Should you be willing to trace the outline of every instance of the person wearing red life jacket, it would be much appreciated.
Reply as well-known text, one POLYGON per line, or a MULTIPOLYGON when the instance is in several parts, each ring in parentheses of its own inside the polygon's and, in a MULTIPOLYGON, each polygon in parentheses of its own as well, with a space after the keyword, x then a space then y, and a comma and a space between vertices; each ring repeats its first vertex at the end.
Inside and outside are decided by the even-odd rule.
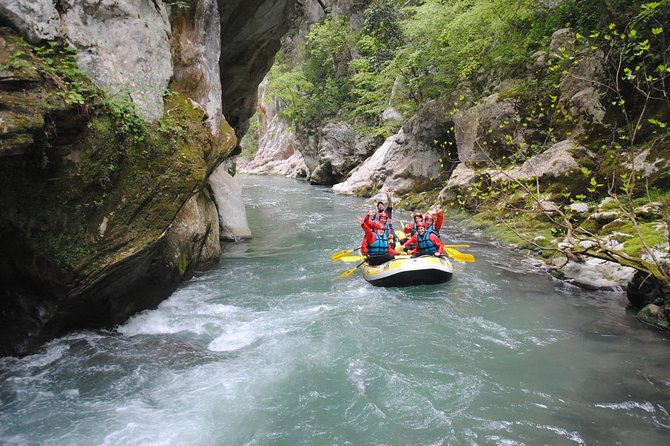
POLYGON ((389 238, 386 234, 386 226, 376 221, 370 221, 368 216, 364 219, 358 216, 357 219, 365 233, 361 246, 361 251, 363 255, 367 257, 368 264, 373 266, 381 264, 394 259, 394 255, 401 254, 389 246, 389 238))
POLYGON ((424 221, 427 227, 426 226, 427 231, 435 233, 440 238, 440 230, 442 226, 444 219, 444 214, 438 206, 435 210, 437 217, 435 219, 435 215, 431 212, 426 213, 424 217, 424 221))
POLYGON ((444 254, 444 246, 439 237, 435 233, 427 231, 425 222, 418 222, 416 226, 417 233, 409 239, 407 241, 402 247, 407 247, 413 244, 415 247, 411 254, 415 257, 423 255, 433 255, 438 257, 444 254))

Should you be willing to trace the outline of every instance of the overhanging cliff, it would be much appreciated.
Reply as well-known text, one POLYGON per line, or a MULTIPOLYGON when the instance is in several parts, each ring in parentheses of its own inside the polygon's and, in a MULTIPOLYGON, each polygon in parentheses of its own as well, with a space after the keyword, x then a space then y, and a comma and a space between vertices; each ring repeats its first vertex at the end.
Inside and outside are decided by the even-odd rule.
POLYGON ((271 64, 294 7, 294 0, 238 2, 203 0, 190 2, 120 1, 94 2, 9 1, 0 6, 0 43, 0 176, 3 190, 0 215, 0 354, 27 354, 49 339, 75 328, 113 326, 138 311, 155 306, 196 269, 216 261, 220 253, 218 216, 208 185, 209 174, 234 151, 255 105, 256 87, 271 64))

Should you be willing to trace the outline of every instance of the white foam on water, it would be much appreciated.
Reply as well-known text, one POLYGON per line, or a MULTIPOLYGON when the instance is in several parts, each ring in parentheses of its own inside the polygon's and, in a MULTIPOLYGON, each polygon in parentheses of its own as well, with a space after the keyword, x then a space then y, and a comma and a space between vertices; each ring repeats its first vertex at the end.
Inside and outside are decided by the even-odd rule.
POLYGON ((615 410, 621 410, 628 411, 636 409, 639 409, 648 413, 652 414, 656 412, 655 406, 649 402, 645 402, 628 401, 620 403, 598 403, 594 405, 594 407, 610 409, 615 410))
POLYGON ((172 334, 182 332, 188 332, 198 335, 206 333, 214 326, 220 325, 226 318, 233 318, 243 310, 238 306, 210 303, 206 301, 207 295, 200 294, 201 290, 188 290, 179 292, 159 305, 158 309, 144 311, 132 317, 124 324, 118 327, 117 331, 126 336, 166 334, 172 334))
POLYGON ((281 342, 283 336, 300 330, 323 313, 328 311, 334 307, 327 305, 318 305, 292 310, 277 309, 272 311, 258 312, 249 312, 244 315, 238 315, 238 320, 231 321, 222 327, 223 331, 213 341, 209 343, 208 348, 213 351, 235 351, 265 339, 274 342, 281 342))
POLYGON ((214 351, 232 351, 240 349, 253 343, 269 335, 281 336, 281 330, 276 330, 273 332, 268 332, 267 329, 260 329, 253 324, 245 323, 232 323, 227 327, 225 332, 208 344, 208 349, 214 351))

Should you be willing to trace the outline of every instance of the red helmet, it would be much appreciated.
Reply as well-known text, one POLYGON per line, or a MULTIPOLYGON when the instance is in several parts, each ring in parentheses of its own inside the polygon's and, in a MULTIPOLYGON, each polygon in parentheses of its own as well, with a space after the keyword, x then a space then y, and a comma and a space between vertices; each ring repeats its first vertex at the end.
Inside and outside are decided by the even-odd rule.
POLYGON ((412 214, 413 219, 416 220, 417 217, 421 218, 422 219, 423 219, 423 215, 422 213, 417 211, 412 214))
POLYGON ((424 218, 424 221, 434 221, 435 218, 433 214, 429 213, 427 213, 424 218))
POLYGON ((374 220, 371 224, 372 229, 376 230, 380 229, 385 230, 386 228, 386 227, 383 223, 375 221, 374 220))
POLYGON ((413 228, 413 225, 409 224, 405 225, 403 230, 405 234, 410 234, 413 228))
POLYGON ((388 220, 388 214, 384 212, 380 212, 379 214, 378 212, 376 216, 378 220, 382 218, 384 218, 388 220))
POLYGON ((419 228, 420 228, 420 227, 425 229, 426 227, 427 229, 427 225, 423 222, 418 222, 417 224, 416 222, 416 227, 419 228))

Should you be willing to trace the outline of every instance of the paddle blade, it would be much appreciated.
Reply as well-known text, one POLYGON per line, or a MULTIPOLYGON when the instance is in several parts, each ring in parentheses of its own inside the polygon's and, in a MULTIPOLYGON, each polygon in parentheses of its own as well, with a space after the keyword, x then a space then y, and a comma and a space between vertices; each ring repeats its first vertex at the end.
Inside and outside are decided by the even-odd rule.
POLYGON ((350 276, 356 271, 357 267, 355 267, 351 269, 344 272, 337 277, 339 278, 345 278, 350 276))
POLYGON ((461 252, 451 248, 445 248, 445 252, 453 259, 460 262, 466 262, 471 263, 475 262, 475 258, 473 255, 464 253, 461 252))
POLYGON ((339 278, 345 278, 351 276, 364 262, 365 264, 365 260, 361 262, 353 268, 344 272, 337 277, 339 278))
POLYGON ((344 251, 339 251, 331 255, 331 259, 334 261, 337 261, 343 257, 348 255, 355 251, 353 250, 342 250, 344 251))
POLYGON ((444 244, 445 248, 470 248, 470 245, 468 244, 444 244))

